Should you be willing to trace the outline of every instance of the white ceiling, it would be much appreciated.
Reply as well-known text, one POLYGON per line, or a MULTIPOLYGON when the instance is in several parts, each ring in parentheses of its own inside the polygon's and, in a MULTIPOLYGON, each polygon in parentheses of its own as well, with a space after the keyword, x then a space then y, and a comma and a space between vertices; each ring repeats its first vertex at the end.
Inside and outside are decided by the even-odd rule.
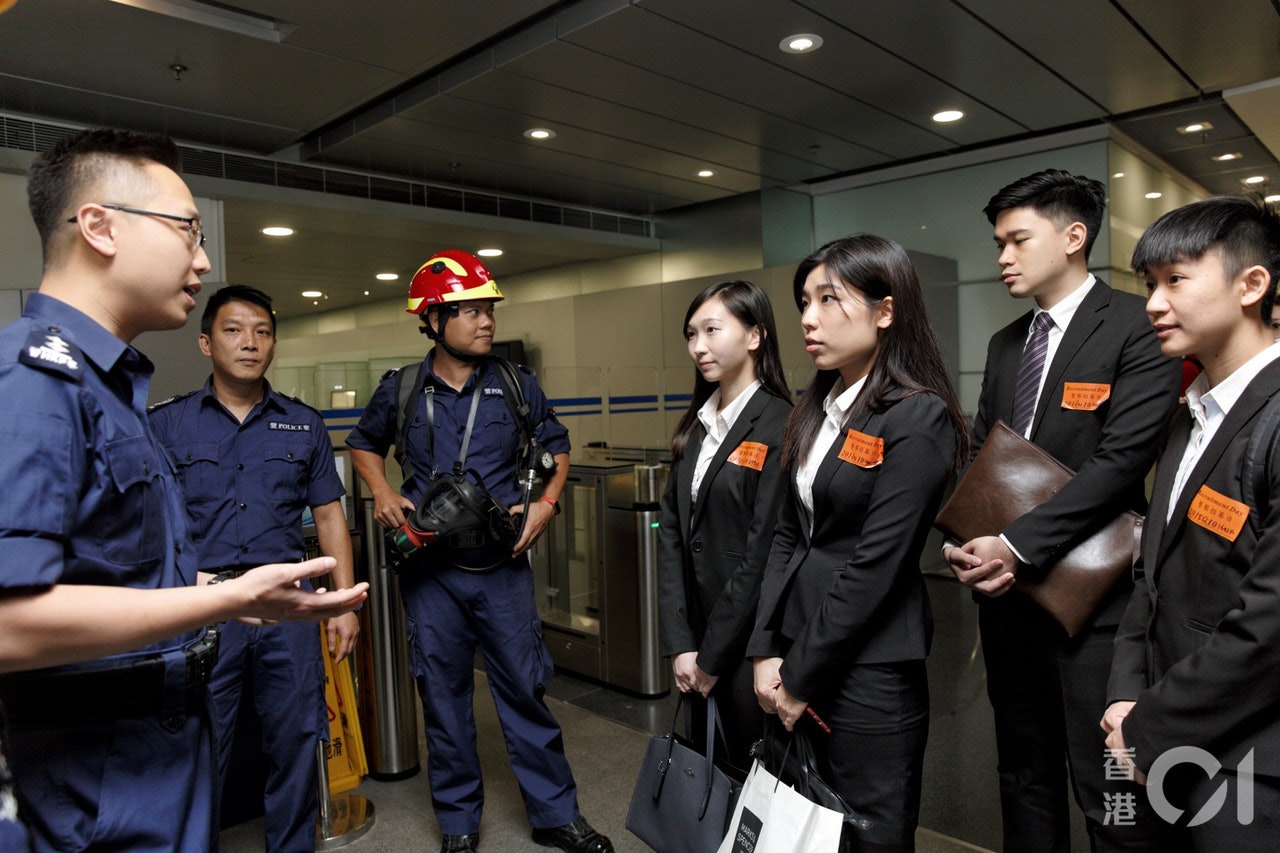
POLYGON ((498 244, 509 252, 492 263, 496 276, 652 249, 652 239, 592 229, 546 225, 464 213, 424 203, 441 185, 516 202, 514 216, 528 218, 528 200, 658 222, 665 210, 773 187, 799 184, 1108 120, 1213 192, 1235 192, 1246 174, 1264 174, 1273 188, 1280 183, 1277 88, 1255 84, 1280 78, 1280 14, 1272 0, 964 0, 494 0, 239 0, 231 5, 182 0, 20 0, 0 18, 0 109, 11 116, 164 131, 191 147, 238 154, 276 165, 282 173, 367 173, 418 187, 403 205, 383 200, 362 174, 340 204, 313 206, 296 190, 271 193, 224 180, 228 278, 276 291, 283 315, 312 308, 294 295, 302 279, 317 281, 333 307, 361 299, 380 264, 408 274, 437 247, 498 244), (818 33, 826 43, 812 55, 783 54, 778 41, 796 32, 818 33), (299 231, 290 241, 266 242, 256 231, 269 219, 288 219, 299 231), (272 41, 207 25, 209 19, 264 25, 272 41), (1173 126, 1208 116, 1215 130, 1192 138, 1173 132, 1173 126), (966 118, 943 126, 929 118, 940 109, 962 109, 966 118), (557 136, 540 144, 521 135, 532 126, 551 127, 557 136), (1227 150, 1245 157, 1222 165, 1208 158, 1227 150), (355 213, 351 196, 373 194, 355 213))

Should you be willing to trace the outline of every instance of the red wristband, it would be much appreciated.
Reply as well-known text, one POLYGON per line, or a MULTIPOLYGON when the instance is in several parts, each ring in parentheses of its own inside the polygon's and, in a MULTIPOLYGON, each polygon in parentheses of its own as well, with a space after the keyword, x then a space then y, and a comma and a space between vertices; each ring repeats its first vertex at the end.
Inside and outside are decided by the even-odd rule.
POLYGON ((538 498, 538 502, 548 503, 552 505, 556 515, 560 514, 561 510, 558 500, 544 495, 538 498))

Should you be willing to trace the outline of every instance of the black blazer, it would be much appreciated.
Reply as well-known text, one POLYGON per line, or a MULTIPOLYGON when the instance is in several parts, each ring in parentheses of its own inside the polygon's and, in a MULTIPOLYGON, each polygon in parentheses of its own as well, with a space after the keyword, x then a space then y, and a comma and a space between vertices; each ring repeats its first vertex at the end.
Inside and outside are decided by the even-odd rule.
POLYGON ((1200 746, 1232 769, 1253 748, 1256 773, 1280 777, 1280 587, 1280 465, 1274 465, 1269 484, 1256 496, 1270 506, 1264 518, 1255 506, 1234 542, 1189 520, 1188 511, 1203 485, 1236 502, 1243 502, 1241 480, 1247 442, 1266 402, 1280 391, 1280 360, 1264 368, 1239 398, 1193 468, 1169 519, 1165 520, 1172 485, 1190 433, 1191 417, 1184 407, 1174 414, 1168 442, 1160 460, 1133 594, 1117 635, 1107 699, 1138 701, 1122 727, 1126 745, 1136 748, 1136 762, 1146 771, 1161 753, 1175 746, 1200 746))
MULTIPOLYGON (((1177 403, 1181 372, 1180 361, 1163 355, 1145 312, 1145 301, 1136 295, 1115 291, 1099 279, 1080 305, 1064 333, 1048 371, 1033 420, 1030 439, 1078 474, 1049 500, 1012 523, 1002 532, 1034 570, 1044 570, 1066 551, 1128 508, 1142 514, 1146 506, 1144 479, 1155 459, 1165 422, 1177 403), (1110 385, 1110 397, 1092 412, 1063 408, 1066 383, 1093 383, 1110 385)), ((1020 360, 1034 311, 1027 313, 996 333, 990 341, 978 409, 974 422, 972 451, 976 454, 997 419, 1010 423, 1020 360)), ((1126 581, 1116 595, 1104 602, 1095 617, 1096 624, 1117 624, 1129 589, 1126 581)))
POLYGON ((789 694, 810 702, 852 665, 923 659, 928 653, 932 632, 932 617, 919 559, 954 461, 955 431, 943 400, 927 392, 900 399, 883 412, 864 415, 843 430, 818 468, 813 486, 815 514, 812 534, 799 501, 792 472, 762 584, 757 623, 747 650, 750 657, 783 657, 781 676, 789 694), (867 469, 839 458, 848 428, 884 439, 883 463, 867 469))
POLYGON ((659 542, 659 576, 660 653, 666 657, 698 650, 698 665, 706 673, 719 676, 729 673, 743 660, 746 641, 754 623, 760 580, 776 520, 783 480, 779 462, 784 425, 792 405, 761 387, 753 394, 712 459, 701 481, 696 505, 691 498, 691 483, 705 431, 697 425, 681 459, 673 463, 663 498, 659 542), (730 455, 745 441, 767 446, 762 470, 727 462, 730 455))

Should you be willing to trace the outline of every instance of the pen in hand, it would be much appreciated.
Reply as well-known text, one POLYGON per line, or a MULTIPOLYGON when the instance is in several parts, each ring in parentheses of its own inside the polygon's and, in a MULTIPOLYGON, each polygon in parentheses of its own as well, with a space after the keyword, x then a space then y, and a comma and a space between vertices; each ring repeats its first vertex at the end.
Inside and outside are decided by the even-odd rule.
POLYGON ((811 706, 806 706, 805 711, 825 734, 831 734, 831 729, 813 709, 811 706))

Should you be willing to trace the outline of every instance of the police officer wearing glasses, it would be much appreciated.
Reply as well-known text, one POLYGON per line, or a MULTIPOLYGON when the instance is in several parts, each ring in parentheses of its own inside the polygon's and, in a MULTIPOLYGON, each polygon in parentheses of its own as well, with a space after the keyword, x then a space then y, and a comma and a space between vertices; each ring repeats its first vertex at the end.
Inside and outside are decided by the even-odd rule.
MULTIPOLYGON (((202 627, 235 616, 268 621, 329 618, 350 610, 364 599, 367 586, 320 594, 297 589, 295 581, 333 570, 332 558, 262 567, 245 578, 210 587, 199 574, 170 460, 149 430, 144 410, 152 364, 130 344, 139 333, 183 326, 209 265, 193 197, 178 174, 178 150, 166 137, 102 130, 69 135, 36 159, 29 170, 28 200, 45 252, 40 290, 28 297, 22 318, 0 330, 0 431, 7 449, 0 457, 0 480, 7 489, 0 510, 0 695, 10 717, 4 755, 16 781, 18 808, 33 850, 205 851, 215 842, 210 742, 205 685, 216 654, 216 634, 202 627)), ((15 823, 0 814, 0 839, 10 843, 15 823)))
POLYGON ((517 541, 473 536, 467 547, 442 541, 427 545, 425 558, 400 569, 413 671, 423 703, 433 804, 443 837, 442 853, 477 850, 483 793, 472 705, 475 649, 482 650, 491 691, 536 844, 584 853, 611 853, 610 839, 595 831, 579 813, 576 786, 565 755, 560 727, 542 699, 553 666, 542 639, 527 551, 549 524, 568 473, 570 441, 531 374, 518 373, 535 439, 557 460, 557 472, 546 479, 539 498, 522 503, 517 477, 520 430, 496 366, 488 360, 495 332, 494 304, 503 298, 487 269, 469 253, 447 250, 426 261, 411 281, 408 312, 420 316, 423 330, 436 344, 414 374, 413 385, 401 394, 404 369, 385 375, 348 440, 354 466, 374 494, 376 519, 387 529, 403 528, 424 494, 435 494, 457 466, 501 504, 526 517, 517 541), (406 478, 401 494, 388 485, 384 456, 395 446, 406 478), (400 413, 406 414, 407 436, 400 436, 400 413))

